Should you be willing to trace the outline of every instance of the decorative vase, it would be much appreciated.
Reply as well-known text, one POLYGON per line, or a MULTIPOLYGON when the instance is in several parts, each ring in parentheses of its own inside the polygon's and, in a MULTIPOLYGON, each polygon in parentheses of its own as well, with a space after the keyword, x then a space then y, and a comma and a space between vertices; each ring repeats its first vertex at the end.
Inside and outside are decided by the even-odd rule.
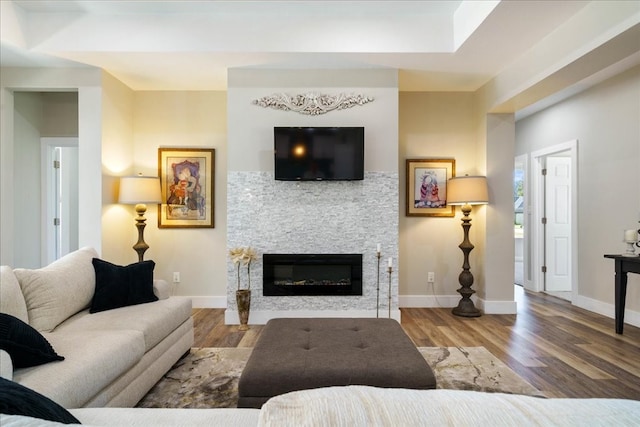
POLYGON ((240 324, 238 330, 245 331, 249 329, 248 322, 250 312, 251 294, 251 290, 248 289, 236 290, 236 299, 240 324))

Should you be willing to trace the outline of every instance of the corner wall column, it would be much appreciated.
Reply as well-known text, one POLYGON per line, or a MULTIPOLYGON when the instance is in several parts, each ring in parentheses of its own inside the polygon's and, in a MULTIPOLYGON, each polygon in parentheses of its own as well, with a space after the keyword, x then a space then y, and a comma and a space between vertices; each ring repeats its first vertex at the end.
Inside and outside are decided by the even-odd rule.
POLYGON ((483 265, 484 273, 484 295, 482 296, 485 313, 500 314, 516 314, 516 305, 514 298, 514 264, 515 256, 513 222, 513 178, 515 147, 515 114, 486 114, 486 163, 490 203, 482 209, 477 209, 478 213, 483 210, 486 216, 484 261, 483 265))

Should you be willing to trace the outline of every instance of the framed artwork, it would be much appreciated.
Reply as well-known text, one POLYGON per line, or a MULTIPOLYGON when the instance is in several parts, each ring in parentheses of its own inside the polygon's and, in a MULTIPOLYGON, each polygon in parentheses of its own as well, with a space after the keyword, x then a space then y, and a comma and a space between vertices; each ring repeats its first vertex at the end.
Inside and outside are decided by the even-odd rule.
POLYGON ((422 216, 445 217, 453 217, 455 213, 455 206, 447 206, 447 180, 455 176, 455 159, 406 159, 406 186, 407 190, 406 199, 406 216, 422 216))
POLYGON ((215 166, 215 149, 183 148, 158 148, 158 161, 159 175, 161 182, 162 202, 158 207, 158 228, 214 228, 214 212, 215 190, 214 184, 215 166))

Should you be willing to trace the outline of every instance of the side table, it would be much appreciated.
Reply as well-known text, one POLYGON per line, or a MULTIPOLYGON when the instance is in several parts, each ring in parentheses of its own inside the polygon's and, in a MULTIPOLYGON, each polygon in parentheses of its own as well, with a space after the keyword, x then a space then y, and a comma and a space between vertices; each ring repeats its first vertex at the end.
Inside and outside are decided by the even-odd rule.
POLYGON ((620 255, 604 255, 605 258, 614 259, 615 263, 615 330, 617 334, 622 334, 623 332, 627 284, 627 273, 633 273, 640 274, 640 256, 633 257, 620 255))

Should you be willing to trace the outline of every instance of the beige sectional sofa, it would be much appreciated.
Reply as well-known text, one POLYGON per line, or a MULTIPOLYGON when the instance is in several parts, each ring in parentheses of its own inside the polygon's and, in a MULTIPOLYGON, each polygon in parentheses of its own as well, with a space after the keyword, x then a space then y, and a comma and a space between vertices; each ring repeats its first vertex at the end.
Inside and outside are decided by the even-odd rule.
POLYGON ((127 306, 93 313, 89 312, 96 285, 93 259, 99 256, 93 248, 82 248, 41 269, 29 270, 1 266, 0 299, 0 311, 24 321, 41 333, 57 353, 66 359, 31 367, 13 369, 10 358, 0 350, 0 368, 2 376, 34 390, 67 408, 118 406, 133 407, 149 390, 193 344, 192 304, 190 298, 171 296, 167 282, 153 280, 153 293, 158 297, 157 301, 127 306))

